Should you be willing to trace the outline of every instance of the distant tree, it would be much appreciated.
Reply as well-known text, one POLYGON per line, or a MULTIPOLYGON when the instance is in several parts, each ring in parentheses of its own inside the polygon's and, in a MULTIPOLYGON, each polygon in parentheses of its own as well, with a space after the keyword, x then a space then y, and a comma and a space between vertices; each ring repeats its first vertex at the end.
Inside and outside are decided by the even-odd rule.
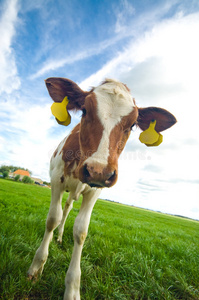
POLYGON ((20 177, 20 175, 16 175, 14 178, 15 181, 19 181, 20 177))
POLYGON ((27 171, 31 174, 29 175, 32 175, 32 172, 26 168, 22 168, 24 167, 9 165, 11 166, 2 165, 0 168, 0 172, 3 173, 4 171, 13 172, 14 172, 19 169, 27 171))
POLYGON ((24 176, 22 180, 23 183, 33 184, 35 182, 28 176, 24 176))
POLYGON ((3 173, 6 171, 9 172, 10 170, 8 166, 2 165, 0 168, 0 172, 3 173))
POLYGON ((9 172, 8 171, 4 171, 3 174, 3 178, 8 178, 9 176, 9 172))

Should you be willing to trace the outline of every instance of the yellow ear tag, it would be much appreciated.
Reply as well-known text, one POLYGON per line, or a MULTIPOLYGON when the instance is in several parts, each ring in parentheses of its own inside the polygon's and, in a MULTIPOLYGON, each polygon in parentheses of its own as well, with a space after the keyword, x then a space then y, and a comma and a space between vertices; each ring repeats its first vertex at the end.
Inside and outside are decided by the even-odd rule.
POLYGON ((163 139, 163 136, 155 131, 156 120, 154 120, 150 122, 149 128, 142 132, 139 137, 139 140, 147 146, 157 146, 162 143, 163 139))
POLYGON ((67 110, 67 106, 69 101, 67 97, 65 97, 61 103, 55 102, 52 104, 51 109, 52 114, 54 115, 56 119, 59 124, 67 126, 69 125, 71 121, 71 117, 67 110))
POLYGON ((149 147, 152 146, 157 146, 161 144, 163 140, 163 138, 162 134, 159 134, 159 138, 158 139, 155 143, 151 144, 144 144, 149 147))

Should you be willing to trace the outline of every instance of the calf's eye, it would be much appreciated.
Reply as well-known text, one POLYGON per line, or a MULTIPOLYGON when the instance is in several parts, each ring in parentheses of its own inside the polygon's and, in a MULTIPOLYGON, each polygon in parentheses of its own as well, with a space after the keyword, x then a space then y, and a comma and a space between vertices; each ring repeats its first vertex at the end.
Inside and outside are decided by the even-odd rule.
POLYGON ((130 128, 130 130, 134 130, 136 125, 136 121, 130 128))
POLYGON ((86 109, 84 108, 82 108, 82 116, 86 116, 86 109))

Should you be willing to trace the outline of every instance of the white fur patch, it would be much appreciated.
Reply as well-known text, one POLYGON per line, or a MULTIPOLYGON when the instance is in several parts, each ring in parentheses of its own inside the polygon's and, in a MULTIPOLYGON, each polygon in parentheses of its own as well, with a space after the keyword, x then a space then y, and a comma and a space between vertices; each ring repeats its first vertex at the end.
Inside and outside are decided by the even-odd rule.
POLYGON ((96 96, 97 104, 97 114, 104 128, 101 140, 97 150, 94 154, 85 161, 85 164, 89 163, 97 162, 103 165, 107 165, 108 161, 109 153, 109 142, 110 134, 113 129, 121 120, 125 116, 129 115, 133 110, 135 106, 133 99, 130 93, 124 85, 120 82, 113 80, 106 80, 108 82, 94 89, 94 92, 96 96))

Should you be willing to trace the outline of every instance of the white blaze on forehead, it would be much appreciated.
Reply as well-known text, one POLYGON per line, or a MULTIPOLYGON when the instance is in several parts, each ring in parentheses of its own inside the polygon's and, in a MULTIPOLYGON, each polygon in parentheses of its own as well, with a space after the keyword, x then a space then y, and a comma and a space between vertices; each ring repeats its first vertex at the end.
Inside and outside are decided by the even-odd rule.
POLYGON ((122 119, 124 117, 130 114, 133 110, 135 106, 133 99, 130 93, 125 86, 121 83, 117 81, 113 80, 107 80, 106 83, 94 89, 94 92, 96 96, 97 104, 97 114, 104 128, 101 140, 98 147, 97 151, 90 157, 84 163, 92 163, 97 162, 106 166, 108 162, 109 152, 109 142, 110 134, 113 129, 122 119))

